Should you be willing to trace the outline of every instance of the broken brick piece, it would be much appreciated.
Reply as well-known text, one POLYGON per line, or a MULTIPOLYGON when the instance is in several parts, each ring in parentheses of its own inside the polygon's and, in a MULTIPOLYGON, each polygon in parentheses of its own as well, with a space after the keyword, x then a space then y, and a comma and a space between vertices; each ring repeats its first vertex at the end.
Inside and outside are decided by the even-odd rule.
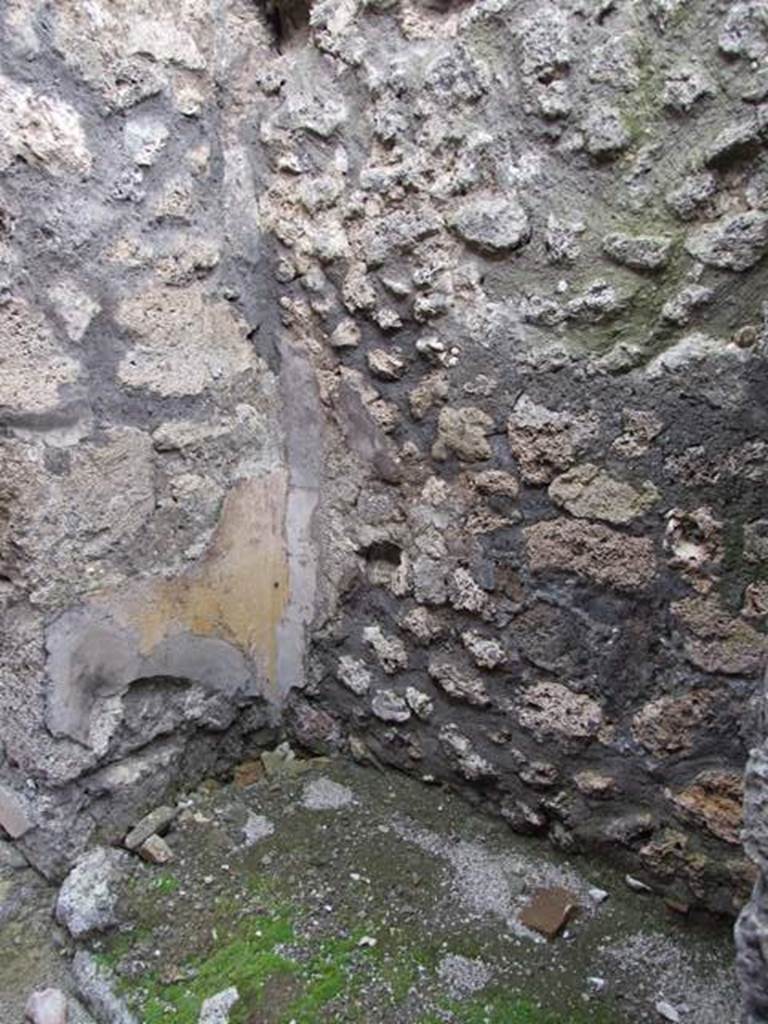
POLYGON ((558 887, 537 890, 521 912, 519 920, 524 926, 541 934, 550 939, 554 939, 560 933, 577 909, 578 905, 575 895, 566 889, 558 887))

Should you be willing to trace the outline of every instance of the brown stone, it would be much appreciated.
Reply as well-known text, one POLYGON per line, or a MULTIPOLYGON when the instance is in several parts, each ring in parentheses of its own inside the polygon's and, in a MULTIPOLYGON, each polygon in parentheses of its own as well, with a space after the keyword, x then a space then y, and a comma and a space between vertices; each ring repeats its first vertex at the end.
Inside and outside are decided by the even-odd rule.
POLYGON ((583 795, 594 798, 607 798, 616 794, 618 787, 615 777, 588 768, 576 774, 574 780, 578 789, 583 795))
POLYGON ((615 524, 625 524, 643 515, 657 503, 661 495, 650 481, 644 481, 636 486, 611 476, 599 467, 590 463, 584 463, 558 475, 549 486, 548 493, 554 503, 564 508, 575 517, 582 519, 596 519, 615 524))
POLYGON ((671 795, 672 802, 695 822, 704 825, 710 832, 726 842, 736 845, 740 845, 743 816, 744 784, 742 775, 733 772, 715 771, 707 771, 699 774, 691 785, 671 795))
POLYGON ((632 719, 632 732, 634 737, 648 752, 657 757, 664 757, 680 753, 685 753, 691 750, 698 734, 704 730, 715 713, 713 709, 717 696, 714 691, 698 690, 679 697, 665 695, 645 705, 632 719))
POLYGON ((530 730, 540 740, 550 737, 583 741, 591 739, 597 735, 603 720, 602 710, 599 704, 588 695, 576 693, 557 682, 541 682, 524 691, 518 717, 521 725, 530 730))
POLYGON ((601 524, 560 518, 538 522, 523 530, 526 543, 529 566, 532 572, 555 571, 574 574, 598 584, 629 590, 644 588, 652 579, 656 570, 653 542, 650 538, 623 534, 601 524))
POLYGON ((733 617, 719 605, 715 598, 687 598, 671 606, 678 621, 686 628, 688 634, 683 641, 686 655, 693 664, 707 672, 733 674, 745 674, 757 671, 762 668, 768 649, 768 639, 742 620, 733 617))
POLYGON ((672 913, 684 916, 688 914, 690 910, 690 904, 669 898, 664 900, 665 908, 672 913))
POLYGON ((264 777, 264 770, 260 760, 247 760, 236 766, 234 770, 234 783, 237 788, 244 789, 254 784, 264 777))
POLYGON ((492 453, 490 445, 486 438, 493 428, 493 419, 474 405, 460 408, 452 408, 446 407, 441 410, 438 420, 438 443, 455 454, 462 461, 472 462, 489 459, 492 453))
POLYGON ((532 401, 526 393, 518 399, 508 420, 507 429, 510 450, 518 462, 524 481, 536 484, 549 483, 556 474, 572 465, 578 452, 597 434, 598 422, 593 414, 576 415, 571 412, 554 411, 532 401))
POLYGON ((161 865, 167 864, 174 860, 174 856, 173 852, 164 839, 154 833, 139 847, 138 852, 142 859, 150 863, 161 865))
POLYGON ((556 938, 577 910, 578 906, 576 896, 567 889, 557 887, 537 890, 521 912, 519 920, 524 926, 541 934, 551 940, 556 938))

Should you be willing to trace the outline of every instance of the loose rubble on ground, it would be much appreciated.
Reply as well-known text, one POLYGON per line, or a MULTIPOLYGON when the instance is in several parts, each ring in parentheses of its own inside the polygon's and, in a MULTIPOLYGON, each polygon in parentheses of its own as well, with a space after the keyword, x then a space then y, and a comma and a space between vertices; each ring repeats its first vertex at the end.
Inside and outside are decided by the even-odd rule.
POLYGON ((209 780, 137 821, 117 848, 97 846, 80 858, 57 893, 20 861, 6 858, 0 878, 0 1002, 3 1024, 291 1024, 346 1022, 397 1024, 646 1024, 725 1024, 737 997, 728 924, 670 908, 647 886, 606 866, 554 853, 539 840, 517 836, 501 821, 490 820, 443 787, 330 758, 300 759, 284 744, 239 767, 230 783, 209 780), (165 853, 158 859, 145 856, 159 841, 165 853))

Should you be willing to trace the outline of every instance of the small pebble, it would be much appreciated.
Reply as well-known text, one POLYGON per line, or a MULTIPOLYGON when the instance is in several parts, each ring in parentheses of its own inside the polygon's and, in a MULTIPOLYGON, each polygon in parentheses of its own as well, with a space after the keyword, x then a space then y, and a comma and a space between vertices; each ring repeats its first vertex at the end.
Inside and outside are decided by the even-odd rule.
POLYGON ((636 892, 643 893, 651 893, 652 891, 651 887, 645 884, 644 882, 629 875, 625 875, 625 882, 629 888, 636 892))
POLYGON ((655 1004, 655 1008, 660 1017, 671 1024, 679 1024, 681 1018, 679 1013, 676 1008, 664 1000, 660 1000, 655 1004))

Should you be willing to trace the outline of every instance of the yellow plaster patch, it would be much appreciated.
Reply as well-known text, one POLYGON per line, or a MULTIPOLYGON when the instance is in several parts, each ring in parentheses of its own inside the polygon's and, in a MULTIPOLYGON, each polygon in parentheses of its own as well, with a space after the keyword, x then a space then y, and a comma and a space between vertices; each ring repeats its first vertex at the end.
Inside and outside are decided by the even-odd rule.
POLYGON ((166 637, 183 632, 225 640, 235 645, 256 662, 272 685, 276 684, 277 628, 287 603, 289 574, 283 526, 287 491, 287 474, 279 470, 263 477, 239 482, 225 498, 220 521, 208 550, 199 562, 175 579, 145 581, 118 595, 103 595, 97 599, 105 603, 116 620, 138 633, 141 653, 148 656, 166 637))

